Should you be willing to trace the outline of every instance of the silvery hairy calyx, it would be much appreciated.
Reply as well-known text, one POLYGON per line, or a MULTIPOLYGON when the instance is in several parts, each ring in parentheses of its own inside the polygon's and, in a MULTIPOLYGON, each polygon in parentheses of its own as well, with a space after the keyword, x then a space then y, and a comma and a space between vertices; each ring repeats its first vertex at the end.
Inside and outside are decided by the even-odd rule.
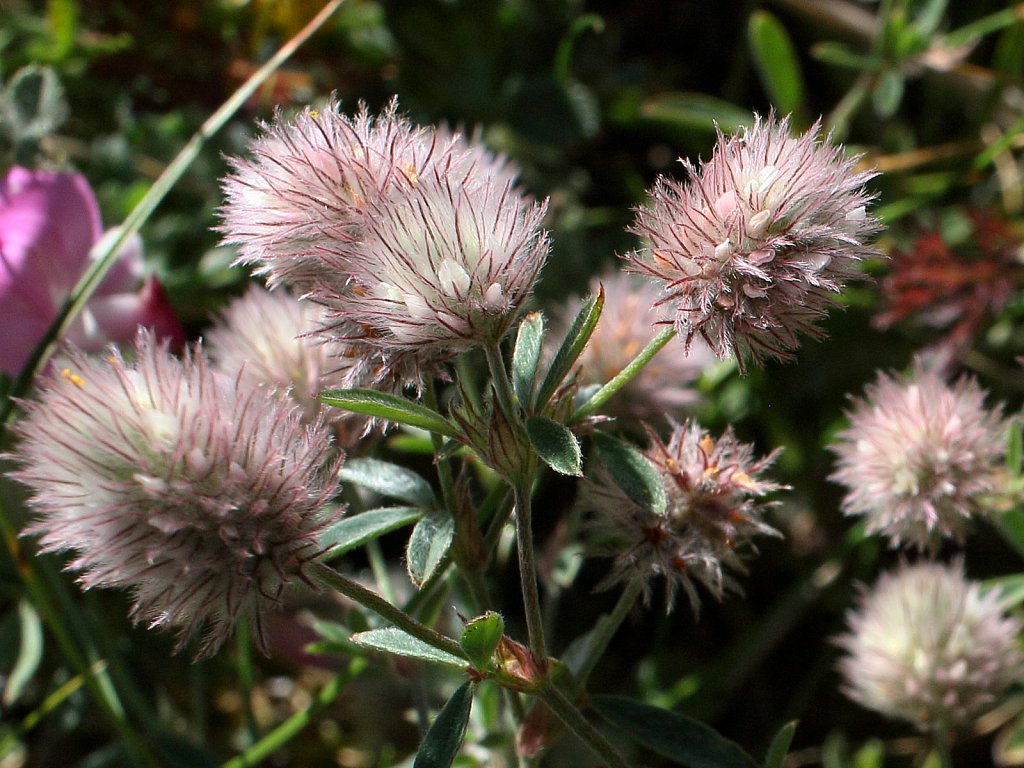
MULTIPOLYGON (((586 714, 589 678, 630 612, 672 610, 682 590, 692 607, 742 599, 747 569, 761 547, 778 545, 787 493, 776 450, 740 425, 706 422, 694 410, 709 399, 708 370, 724 380, 748 364, 792 359, 801 336, 821 337, 819 322, 874 249, 869 172, 813 128, 793 138, 788 120, 754 118, 749 128, 719 140, 709 161, 686 165, 687 181, 658 180, 635 216, 636 248, 585 297, 547 315, 533 293, 553 249, 545 201, 526 192, 514 163, 483 145, 481 134, 413 124, 393 101, 378 114, 331 101, 260 125, 244 156, 232 159, 218 231, 259 283, 228 303, 181 356, 143 331, 132 348, 94 356, 66 345, 18 427, 17 478, 30 488, 35 519, 27 529, 47 550, 65 552, 84 586, 121 587, 133 593, 135 618, 198 641, 197 656, 211 655, 246 621, 261 649, 269 649, 266 615, 304 587, 340 595, 360 634, 316 624, 331 652, 400 655, 445 668, 447 703, 426 734, 415 765, 450 765, 462 744, 536 756, 568 729, 604 764, 621 768, 643 759, 586 714), (554 632, 543 609, 550 560, 586 561, 596 591, 613 592, 614 608, 575 638, 554 632), (547 502, 541 537, 533 529, 535 497, 553 477, 569 489, 563 508, 547 502), (470 718, 471 703, 488 685, 501 691, 480 721, 470 718), (494 596, 511 582, 519 593, 506 605, 494 596), (371 564, 376 590, 361 583, 363 562, 371 564), (396 570, 410 578, 393 590, 396 570)), ((949 386, 920 372, 912 385, 883 376, 839 435, 837 480, 851 487, 844 509, 870 518, 870 529, 926 549, 945 535, 960 539, 995 481, 989 471, 1002 454, 990 445, 1005 426, 971 381, 949 386)), ((935 595, 933 604, 979 605, 987 615, 971 626, 1006 664, 994 673, 993 698, 1019 660, 1004 646, 1018 630, 956 573, 940 571, 954 596, 935 595)), ((867 597, 841 644, 856 657, 843 671, 879 666, 867 652, 876 609, 867 597)), ((980 678, 955 690, 970 717, 989 704, 980 678)), ((859 674, 847 688, 870 707, 905 717, 903 706, 880 707, 859 674)), ((599 711, 614 725, 624 723, 621 703, 599 711)), ((667 713, 638 701, 645 718, 667 713)))

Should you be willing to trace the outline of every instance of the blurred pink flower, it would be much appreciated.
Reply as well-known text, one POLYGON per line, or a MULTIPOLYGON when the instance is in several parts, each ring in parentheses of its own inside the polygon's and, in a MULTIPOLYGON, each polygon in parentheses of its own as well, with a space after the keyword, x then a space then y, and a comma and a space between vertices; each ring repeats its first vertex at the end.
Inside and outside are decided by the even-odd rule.
MULTIPOLYGON (((0 372, 16 377, 56 316, 58 311, 90 263, 103 233, 97 201, 85 178, 80 175, 12 167, 0 182, 0 314, 4 319, 4 331, 0 336, 0 372)), ((139 325, 150 328, 159 336, 169 338, 173 347, 182 346, 185 334, 159 282, 151 276, 142 283, 141 243, 137 237, 126 242, 117 261, 66 335, 68 339, 87 351, 100 351, 109 343, 133 340, 139 325)))

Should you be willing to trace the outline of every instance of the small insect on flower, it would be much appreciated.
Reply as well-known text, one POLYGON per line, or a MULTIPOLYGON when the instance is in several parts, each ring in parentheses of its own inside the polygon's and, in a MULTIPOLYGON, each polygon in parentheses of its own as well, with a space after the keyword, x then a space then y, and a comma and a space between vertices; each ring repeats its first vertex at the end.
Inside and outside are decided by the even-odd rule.
POLYGON ((848 488, 842 505, 846 514, 865 516, 868 532, 885 535, 894 547, 904 544, 934 551, 945 537, 962 542, 972 517, 988 514, 985 497, 996 489, 996 480, 1001 469, 1007 426, 998 409, 989 410, 984 405, 985 393, 974 380, 963 378, 950 387, 937 374, 918 365, 911 377, 901 380, 881 373, 875 383, 867 388, 865 399, 855 399, 853 409, 848 413, 849 427, 840 433, 833 447, 839 461, 832 478, 848 488))
POLYGON ((675 426, 667 443, 651 432, 651 446, 643 455, 657 470, 666 502, 663 514, 639 506, 604 472, 586 483, 583 493, 584 504, 598 514, 593 529, 605 553, 614 556, 613 570, 600 586, 605 587, 639 578, 648 592, 650 578, 660 575, 667 580, 669 608, 680 585, 685 590, 696 613, 700 605, 694 582, 701 582, 719 601, 727 591, 741 591, 729 571, 744 571, 740 554, 757 534, 780 535, 762 519, 766 510, 773 505, 762 497, 785 487, 762 477, 779 452, 757 459, 752 445, 739 442, 730 428, 716 440, 692 420, 675 426))
POLYGON ((711 159, 697 167, 683 160, 691 179, 686 184, 661 177, 650 192, 650 201, 639 210, 632 231, 646 240, 642 249, 627 256, 633 270, 662 282, 663 295, 659 302, 673 307, 675 328, 687 342, 701 335, 720 357, 734 356, 742 372, 748 359, 760 365, 766 358, 791 359, 800 334, 816 337, 824 335, 816 325, 846 281, 857 274, 857 261, 879 254, 865 242, 879 227, 865 209, 872 196, 863 187, 873 174, 855 170, 857 158, 845 159, 842 149, 819 139, 819 124, 798 139, 789 136, 789 119, 776 120, 772 115, 736 136, 720 136, 711 159))
POLYGON ((40 400, 26 404, 27 415, 16 427, 21 440, 13 457, 22 467, 12 475, 32 489, 31 507, 39 517, 25 531, 39 537, 43 551, 73 551, 68 568, 78 572, 83 587, 124 587, 133 591, 133 618, 178 631, 180 648, 190 636, 202 634, 198 656, 214 654, 241 620, 248 619, 256 642, 266 650, 262 615, 280 602, 285 586, 304 579, 304 567, 323 552, 317 538, 340 513, 330 502, 335 493, 338 459, 321 422, 305 425, 295 405, 279 394, 215 372, 207 365, 198 346, 178 360, 147 333, 140 333, 131 363, 116 353, 104 359, 69 350, 59 371, 42 383, 40 400))
POLYGON ((846 694, 859 704, 887 716, 907 721, 924 731, 948 735, 951 730, 968 724, 995 706, 1003 694, 1024 674, 1024 662, 1017 639, 1024 628, 1019 620, 1004 614, 997 590, 983 591, 981 585, 965 578, 962 563, 948 564, 924 562, 882 575, 875 586, 863 594, 859 607, 848 614, 849 632, 836 641, 848 653, 839 663, 846 694))

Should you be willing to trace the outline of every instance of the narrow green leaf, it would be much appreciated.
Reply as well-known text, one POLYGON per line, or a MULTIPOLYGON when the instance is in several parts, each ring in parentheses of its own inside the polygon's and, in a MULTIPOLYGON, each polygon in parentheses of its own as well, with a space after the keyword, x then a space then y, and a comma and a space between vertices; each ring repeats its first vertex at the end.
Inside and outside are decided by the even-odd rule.
POLYGON ((914 18, 913 25, 921 37, 926 38, 932 37, 938 28, 942 20, 947 8, 949 0, 926 0, 914 18))
POLYGON ((600 432, 595 432, 593 438, 598 457, 612 479, 630 499, 646 510, 658 514, 663 514, 666 508, 667 500, 660 476, 654 466, 634 447, 600 432))
POLYGON ((781 768, 784 760, 789 750, 797 725, 797 721, 791 721, 783 726, 777 733, 773 739, 768 749, 764 764, 764 768, 781 768))
POLYGON ((782 23, 770 12, 759 10, 751 14, 748 26, 748 39, 755 66, 771 102, 782 114, 791 113, 798 117, 803 110, 805 88, 796 48, 782 23))
POLYGON ((1024 510, 1018 509, 1010 509, 999 515, 995 520, 998 529, 1006 541, 1020 554, 1024 557, 1024 510))
POLYGON ((864 72, 876 71, 879 67, 879 62, 875 57, 857 52, 842 43, 830 42, 824 42, 813 45, 810 51, 812 57, 823 63, 864 72))
POLYGON ((1006 466, 1009 473, 1012 478, 1019 478, 1022 473, 1022 463, 1024 463, 1024 431, 1020 422, 1014 420, 1009 427, 1007 437, 1006 466))
POLYGON ((385 627, 355 634, 349 640, 357 646, 395 655, 448 666, 464 670, 467 665, 465 660, 434 647, 395 627, 385 627))
POLYGON ((557 352, 546 374, 535 401, 536 409, 540 410, 545 406, 578 359, 595 328, 600 317, 605 301, 603 286, 598 293, 591 296, 585 301, 557 352))
POLYGON ((414 529, 406 548, 407 569, 411 580, 418 587, 431 577, 443 559, 451 545, 454 535, 454 521, 450 514, 443 512, 433 512, 421 519, 414 529))
POLYGON ((469 681, 458 688, 442 709, 426 734, 414 760, 413 768, 450 768, 461 747, 470 715, 473 695, 473 683, 469 681))
POLYGON ((945 35, 944 42, 947 47, 956 48, 972 44, 983 37, 1006 28, 1011 28, 1019 22, 1020 18, 1017 7, 1009 7, 977 19, 945 35))
POLYGON ((639 110, 639 116, 643 119, 673 129, 695 129, 713 134, 716 124, 723 132, 731 133, 743 126, 749 126, 753 120, 751 112, 725 100, 699 93, 677 92, 658 95, 643 102, 639 110))
POLYGON ((41 620, 36 610, 28 600, 23 599, 18 604, 18 613, 20 624, 20 646, 17 659, 8 679, 3 695, 3 704, 7 707, 16 702, 38 669, 42 657, 43 647, 43 632, 41 620))
POLYGON ((319 542, 321 547, 330 549, 327 555, 328 560, 345 553, 381 536, 417 521, 424 516, 424 510, 416 507, 406 507, 389 507, 374 509, 344 518, 330 527, 321 535, 319 542))
POLYGON ((532 408, 533 393, 536 386, 537 370, 542 350, 545 333, 543 313, 533 311, 525 317, 519 327, 512 359, 512 378, 514 391, 522 406, 528 411, 532 408))
POLYGON ((630 738, 663 756, 694 768, 754 768, 757 764, 739 745, 726 739, 702 722, 628 698, 615 696, 597 696, 592 699, 592 706, 605 720, 624 731, 630 738))
POLYGON ((482 615, 468 622, 460 640, 460 644, 475 668, 481 671, 485 671, 489 668, 494 653, 504 633, 504 621, 500 614, 493 611, 488 611, 482 615))
POLYGON ((582 458, 579 443, 574 434, 565 426, 545 417, 535 416, 529 418, 526 423, 526 430, 532 446, 543 461, 555 471, 565 475, 582 476, 582 458))
POLYGON ((982 587, 986 591, 993 589, 998 590, 1000 602, 1005 610, 1014 609, 1024 602, 1024 572, 985 580, 982 587))
POLYGON ((892 116, 898 109, 903 97, 905 82, 902 72, 895 69, 887 69, 881 73, 877 84, 872 93, 872 102, 877 116, 884 119, 892 116))
POLYGON ((325 404, 354 412, 420 428, 449 437, 455 437, 458 433, 454 426, 440 414, 422 405, 388 393, 362 389, 334 390, 323 392, 319 398, 325 404))
POLYGON ((357 458, 346 461, 339 473, 339 478, 377 492, 382 495, 401 500, 420 507, 430 508, 436 504, 434 492, 429 482, 418 474, 402 466, 372 458, 357 458))

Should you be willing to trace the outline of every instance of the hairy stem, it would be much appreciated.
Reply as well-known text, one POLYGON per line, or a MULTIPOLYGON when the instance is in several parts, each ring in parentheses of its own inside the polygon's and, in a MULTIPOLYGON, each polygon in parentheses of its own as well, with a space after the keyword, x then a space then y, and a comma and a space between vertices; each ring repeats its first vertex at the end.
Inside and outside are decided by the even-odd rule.
POLYGON ((514 489, 515 495, 515 514, 518 557, 529 647, 537 661, 544 661, 547 657, 543 626, 543 618, 539 596, 536 561, 532 529, 532 501, 529 488, 518 486, 514 489))
POLYGON ((579 668, 574 674, 579 693, 585 689, 589 676, 607 649, 607 647, 643 590, 643 582, 637 578, 628 583, 611 612, 600 617, 595 625, 587 645, 586 654, 579 668))
POLYGON ((634 359, 613 378, 598 390, 587 402, 577 409, 570 419, 571 424, 593 414, 608 400, 624 386, 634 379, 658 352, 676 335, 673 328, 664 329, 648 343, 634 359))
POLYGON ((562 692, 549 682, 540 693, 540 697, 549 708, 584 744, 610 768, 630 768, 625 760, 605 738, 596 727, 591 724, 570 700, 566 698, 562 692))

